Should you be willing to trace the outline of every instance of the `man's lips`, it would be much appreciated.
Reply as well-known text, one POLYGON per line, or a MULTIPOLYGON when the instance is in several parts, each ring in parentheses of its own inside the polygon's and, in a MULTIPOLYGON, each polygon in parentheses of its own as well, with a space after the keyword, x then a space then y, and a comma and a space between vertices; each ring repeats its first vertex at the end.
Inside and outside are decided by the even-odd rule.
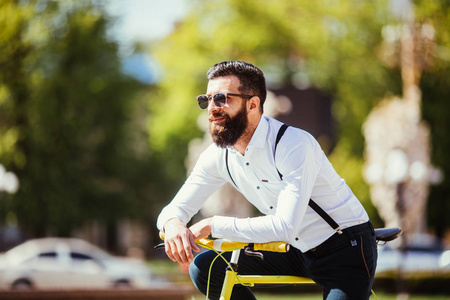
POLYGON ((210 122, 213 123, 220 123, 224 121, 225 121, 226 118, 223 116, 210 116, 209 119, 210 122))
POLYGON ((221 117, 217 118, 212 118, 210 119, 212 123, 219 123, 225 120, 225 118, 221 117))

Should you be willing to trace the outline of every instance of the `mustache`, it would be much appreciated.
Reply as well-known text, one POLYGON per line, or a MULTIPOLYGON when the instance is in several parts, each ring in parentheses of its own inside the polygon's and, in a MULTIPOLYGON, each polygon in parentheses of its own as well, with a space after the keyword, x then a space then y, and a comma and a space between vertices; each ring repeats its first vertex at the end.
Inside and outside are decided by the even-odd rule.
POLYGON ((211 113, 208 118, 210 120, 208 121, 212 121, 215 118, 224 117, 222 118, 229 119, 229 115, 225 112, 221 111, 223 112, 219 112, 211 113))

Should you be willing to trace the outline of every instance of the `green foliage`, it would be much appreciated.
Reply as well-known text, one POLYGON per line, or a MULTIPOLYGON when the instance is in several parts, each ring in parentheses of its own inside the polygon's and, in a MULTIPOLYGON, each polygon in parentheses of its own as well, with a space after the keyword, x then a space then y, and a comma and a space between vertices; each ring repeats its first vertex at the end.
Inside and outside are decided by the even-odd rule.
POLYGON ((138 83, 122 74, 116 44, 106 38, 106 31, 109 21, 100 8, 87 1, 21 1, 2 1, 0 5, 0 25, 5 29, 0 37, 0 121, 0 155, 2 163, 15 172, 20 179, 20 189, 16 195, 1 199, 0 204, 2 219, 9 213, 16 215, 20 226, 34 235, 42 235, 48 232, 65 235, 90 220, 113 222, 119 218, 136 215, 140 202, 148 191, 140 178, 152 167, 147 150, 138 158, 133 148, 138 141, 131 134, 144 133, 142 127, 130 128, 133 120, 144 99, 135 92, 143 89, 138 83))

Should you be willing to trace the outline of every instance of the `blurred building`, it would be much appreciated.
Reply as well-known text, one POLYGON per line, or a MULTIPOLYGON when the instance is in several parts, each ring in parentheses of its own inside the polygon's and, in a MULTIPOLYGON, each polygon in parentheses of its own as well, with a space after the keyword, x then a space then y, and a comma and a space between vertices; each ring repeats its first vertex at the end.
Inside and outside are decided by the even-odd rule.
POLYGON ((276 96, 278 98, 286 97, 290 101, 292 106, 290 110, 279 114, 275 118, 289 125, 303 129, 312 134, 319 142, 326 153, 330 152, 335 144, 335 134, 333 126, 334 122, 332 114, 332 97, 315 88, 299 89, 293 86, 289 86, 279 89, 273 89, 272 91, 276 96))

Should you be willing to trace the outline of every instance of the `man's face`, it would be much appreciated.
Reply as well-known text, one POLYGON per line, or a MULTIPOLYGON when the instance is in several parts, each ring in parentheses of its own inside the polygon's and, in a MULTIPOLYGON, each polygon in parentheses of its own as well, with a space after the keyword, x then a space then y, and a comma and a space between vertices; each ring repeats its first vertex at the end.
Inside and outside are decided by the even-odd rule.
MULTIPOLYGON (((220 147, 233 146, 242 135, 247 127, 248 122, 246 100, 237 96, 228 96, 226 105, 222 107, 217 107, 212 100, 208 105, 209 123, 209 129, 214 142, 220 147)), ((226 94, 228 93, 241 94, 238 88, 240 84, 239 79, 234 76, 227 76, 210 80, 208 84, 207 95, 214 95, 218 93, 226 94)))

